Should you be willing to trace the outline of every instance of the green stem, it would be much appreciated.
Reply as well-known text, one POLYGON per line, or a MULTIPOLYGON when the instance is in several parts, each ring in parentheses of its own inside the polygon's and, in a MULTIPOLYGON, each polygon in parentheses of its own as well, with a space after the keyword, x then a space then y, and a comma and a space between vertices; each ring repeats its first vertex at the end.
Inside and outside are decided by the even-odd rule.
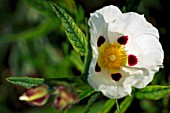
POLYGON ((117 98, 116 101, 116 106, 119 113, 120 113, 120 109, 117 98))
MULTIPOLYGON (((87 76, 89 68, 89 66, 91 61, 92 55, 92 50, 90 44, 90 39, 88 35, 88 27, 87 25, 86 33, 87 41, 86 48, 86 52, 85 56, 84 65, 81 77, 82 81, 87 82, 87 76)), ((86 22, 87 24, 87 20, 86 18, 86 22)))
POLYGON ((65 82, 72 84, 70 83, 76 83, 83 84, 80 78, 81 77, 76 77, 78 76, 74 77, 71 77, 67 78, 69 77, 57 78, 45 78, 44 80, 44 84, 53 85, 59 84, 65 82))

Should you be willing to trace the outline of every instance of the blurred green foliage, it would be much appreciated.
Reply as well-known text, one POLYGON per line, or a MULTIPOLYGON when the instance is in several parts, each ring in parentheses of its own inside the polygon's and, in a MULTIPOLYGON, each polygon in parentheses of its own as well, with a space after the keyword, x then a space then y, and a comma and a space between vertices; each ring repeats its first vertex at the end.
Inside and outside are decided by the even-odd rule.
MULTIPOLYGON (((42 0, 0 0, 0 70, 0 112, 5 113, 53 113, 63 113, 60 111, 56 111, 51 105, 51 100, 45 106, 39 107, 30 106, 27 104, 18 100, 18 97, 27 89, 6 82, 5 78, 15 76, 21 77, 22 76, 37 77, 41 78, 68 77, 80 76, 83 69, 83 58, 78 55, 73 49, 66 36, 65 31, 59 19, 56 15, 49 1, 52 1, 62 7, 70 15, 81 30, 86 34, 87 28, 87 24, 86 19, 88 19, 90 14, 96 10, 106 5, 115 5, 125 12, 134 11, 145 15, 148 21, 158 28, 160 33, 160 40, 165 52, 164 69, 162 69, 156 74, 154 79, 151 84, 156 85, 167 85, 170 83, 169 79, 170 71, 169 72, 170 64, 170 53, 168 40, 169 34, 169 27, 167 24, 170 20, 167 16, 169 6, 167 6, 168 1, 154 0, 92 0, 94 1, 88 0, 42 0)), ((132 105, 128 108, 127 113, 135 112, 142 113, 170 113, 169 102, 169 96, 165 96, 164 98, 156 101, 152 101, 148 99, 143 99, 139 100, 135 99, 132 101, 132 105)), ((114 100, 107 100, 107 97, 100 96, 96 101, 90 111, 90 113, 95 113, 101 110, 109 112, 113 112, 116 108, 115 107, 111 108, 114 104, 114 100), (110 103, 110 107, 103 107, 110 103)), ((88 97, 85 98, 82 93, 81 97, 84 98, 78 103, 66 111, 69 113, 83 113, 86 108, 88 97)), ((90 89, 83 93, 91 95, 94 91, 90 89)), ((119 99, 119 103, 124 103, 119 99)), ((132 99, 127 97, 125 100, 132 99)))

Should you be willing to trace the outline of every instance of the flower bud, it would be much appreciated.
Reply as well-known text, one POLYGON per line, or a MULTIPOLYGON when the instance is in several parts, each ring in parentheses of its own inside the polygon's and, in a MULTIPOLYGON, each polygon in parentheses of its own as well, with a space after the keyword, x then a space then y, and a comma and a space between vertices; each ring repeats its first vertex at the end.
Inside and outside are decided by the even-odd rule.
POLYGON ((54 102, 54 107, 58 110, 65 110, 70 107, 71 107, 71 105, 77 102, 78 102, 78 98, 76 94, 75 94, 73 90, 69 90, 69 88, 64 86, 60 86, 56 87, 56 92, 57 90, 58 94, 55 99, 54 102))
POLYGON ((39 85, 41 86, 36 86, 38 87, 28 89, 24 94, 23 92, 23 95, 19 97, 19 100, 25 101, 33 105, 40 106, 44 105, 47 101, 49 97, 48 90, 48 86, 44 85, 39 85))

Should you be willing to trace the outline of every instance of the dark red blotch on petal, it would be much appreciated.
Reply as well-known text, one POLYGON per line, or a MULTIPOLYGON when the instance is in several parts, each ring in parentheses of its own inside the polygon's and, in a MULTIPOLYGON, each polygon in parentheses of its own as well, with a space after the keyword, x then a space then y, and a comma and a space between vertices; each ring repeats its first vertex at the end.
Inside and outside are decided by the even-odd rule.
POLYGON ((129 66, 133 66, 137 64, 138 60, 136 56, 131 54, 132 55, 128 55, 128 64, 129 66))
POLYGON ((128 36, 122 36, 118 38, 117 41, 119 44, 124 45, 126 44, 128 40, 128 36))
POLYGON ((99 65, 97 64, 99 63, 96 63, 95 70, 97 72, 101 72, 101 69, 99 65))
POLYGON ((116 74, 111 74, 112 79, 116 81, 119 81, 121 79, 122 75, 119 73, 114 73, 116 74))
POLYGON ((104 35, 103 37, 102 35, 100 36, 99 37, 97 41, 97 46, 100 47, 105 41, 104 35))

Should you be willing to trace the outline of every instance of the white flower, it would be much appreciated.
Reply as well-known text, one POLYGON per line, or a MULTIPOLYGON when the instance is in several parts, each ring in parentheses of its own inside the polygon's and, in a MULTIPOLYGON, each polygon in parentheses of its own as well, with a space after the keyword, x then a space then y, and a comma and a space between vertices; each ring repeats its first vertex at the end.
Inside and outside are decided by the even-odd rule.
POLYGON ((162 67, 163 60, 164 54, 163 56, 163 51, 160 43, 159 42, 159 35, 158 30, 149 23, 148 23, 144 17, 144 15, 140 15, 136 13, 132 12, 122 14, 120 10, 115 6, 107 6, 99 10, 98 10, 90 15, 90 18, 88 23, 90 27, 90 37, 91 37, 90 41, 93 53, 93 58, 90 65, 89 70, 88 81, 91 86, 97 91, 101 91, 104 95, 110 98, 121 98, 125 96, 130 95, 132 91, 132 86, 138 88, 143 88, 151 82, 155 73, 162 67))

